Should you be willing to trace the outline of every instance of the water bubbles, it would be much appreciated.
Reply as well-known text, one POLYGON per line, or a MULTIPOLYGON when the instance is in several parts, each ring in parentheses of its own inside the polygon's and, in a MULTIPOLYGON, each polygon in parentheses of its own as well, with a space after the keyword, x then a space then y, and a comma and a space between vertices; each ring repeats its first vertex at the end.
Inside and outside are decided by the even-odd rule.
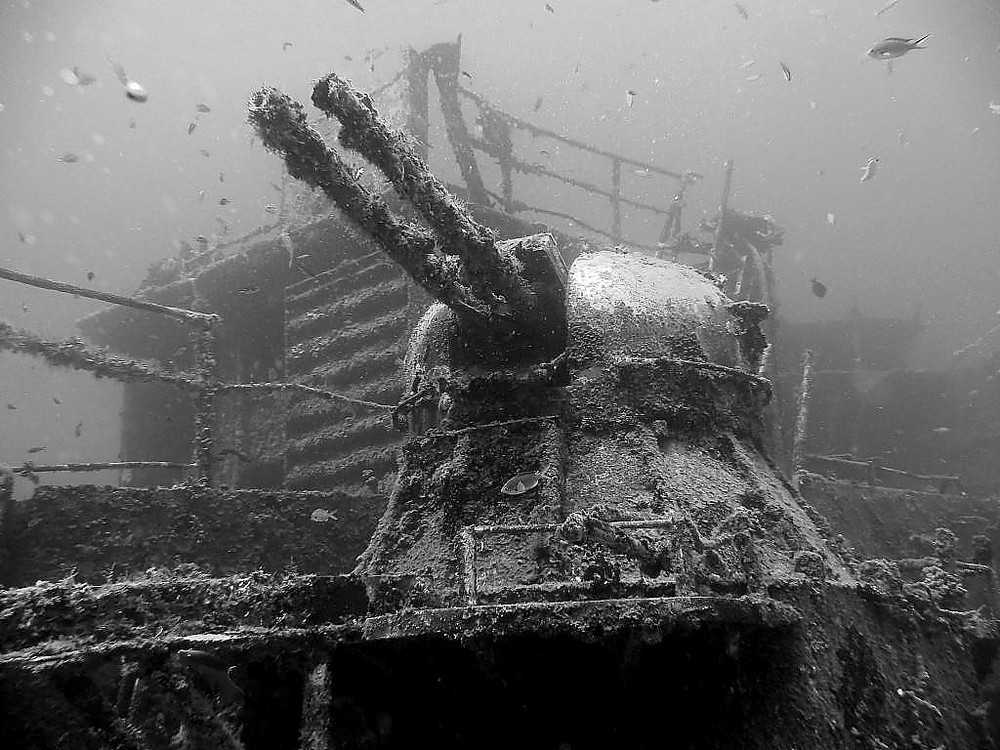
POLYGON ((55 34, 50 31, 45 31, 44 36, 45 40, 49 42, 55 42, 57 38, 55 34))
POLYGON ((41 88, 43 94, 48 97, 51 97, 55 95, 55 90, 51 86, 47 85, 43 85, 41 88))
POLYGON ((27 31, 23 31, 21 35, 22 39, 25 43, 29 43, 29 44, 34 42, 34 37, 31 33, 27 31))

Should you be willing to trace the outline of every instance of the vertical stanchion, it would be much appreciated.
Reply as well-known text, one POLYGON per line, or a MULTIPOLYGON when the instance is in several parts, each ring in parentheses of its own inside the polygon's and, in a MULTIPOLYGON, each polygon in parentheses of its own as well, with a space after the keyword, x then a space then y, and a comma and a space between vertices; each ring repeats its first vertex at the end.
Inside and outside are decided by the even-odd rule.
POLYGON ((798 490, 799 482, 799 473, 802 467, 803 454, 808 433, 808 409, 811 395, 812 375, 814 356, 812 350, 806 350, 803 359, 803 369, 800 390, 792 454, 791 481, 793 486, 798 490))
POLYGON ((195 365, 196 371, 204 383, 204 387, 196 399, 194 423, 194 479, 197 483, 206 485, 211 484, 213 443, 213 424, 215 420, 215 398, 217 390, 214 332, 207 326, 195 332, 195 365))
POLYGON ((621 241, 621 161, 618 159, 612 159, 612 194, 611 198, 612 210, 612 235, 615 242, 621 241))
POLYGON ((722 246, 723 235, 726 213, 728 209, 728 202, 731 188, 731 184, 734 165, 733 160, 727 160, 724 166, 725 170, 723 190, 721 197, 718 219, 711 257, 709 270, 715 271, 717 267, 722 246))

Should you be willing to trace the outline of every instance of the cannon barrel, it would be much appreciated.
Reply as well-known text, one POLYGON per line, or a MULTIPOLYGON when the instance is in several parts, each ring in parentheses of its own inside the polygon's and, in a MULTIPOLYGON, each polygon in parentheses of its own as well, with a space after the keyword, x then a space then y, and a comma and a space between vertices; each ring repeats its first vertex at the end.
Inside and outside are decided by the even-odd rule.
POLYGON ((394 213, 385 201, 363 186, 340 155, 323 141, 319 133, 307 124, 303 106, 275 88, 262 88, 250 98, 247 117, 268 149, 282 156, 290 175, 320 189, 420 285, 455 312, 461 321, 488 322, 493 330, 526 331, 538 312, 537 295, 523 274, 523 264, 508 243, 499 242, 492 230, 475 221, 427 168, 403 133, 392 131, 379 117, 369 96, 354 89, 349 82, 331 73, 316 85, 312 101, 327 114, 340 120, 342 128, 339 138, 342 145, 359 153, 382 171, 401 197, 408 199, 428 222, 430 230, 402 219, 394 213))

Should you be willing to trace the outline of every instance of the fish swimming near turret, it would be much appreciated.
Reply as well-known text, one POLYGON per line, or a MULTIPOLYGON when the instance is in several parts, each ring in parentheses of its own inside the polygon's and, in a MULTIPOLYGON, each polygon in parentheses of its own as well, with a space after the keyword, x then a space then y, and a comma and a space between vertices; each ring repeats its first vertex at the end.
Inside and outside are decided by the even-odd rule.
POLYGON ((868 57, 879 60, 887 60, 900 57, 912 50, 917 49, 927 49, 920 44, 932 35, 928 34, 918 39, 910 39, 894 37, 887 38, 877 43, 866 53, 868 57))

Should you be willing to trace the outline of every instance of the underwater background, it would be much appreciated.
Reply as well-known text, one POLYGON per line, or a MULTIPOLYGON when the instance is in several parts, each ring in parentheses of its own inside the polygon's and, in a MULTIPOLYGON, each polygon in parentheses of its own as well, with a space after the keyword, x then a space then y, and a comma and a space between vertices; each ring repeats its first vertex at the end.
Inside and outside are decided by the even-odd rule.
MULTIPOLYGON (((368 90, 390 79, 400 67, 399 51, 462 37, 464 85, 516 116, 573 138, 675 171, 690 169, 705 175, 686 195, 685 229, 717 212, 725 159, 736 165, 730 205, 742 211, 769 212, 787 232, 773 259, 782 317, 790 322, 844 317, 854 304, 865 316, 921 317, 926 325, 910 366, 935 370, 967 366, 992 354, 995 337, 967 348, 998 325, 1000 224, 1000 4, 983 0, 901 0, 879 15, 884 1, 712 0, 362 0, 363 13, 343 0, 181 2, 5 0, 0 10, 0 266, 124 294, 134 293, 152 262, 178 253, 181 242, 202 236, 237 236, 268 222, 283 164, 254 141, 244 116, 247 97, 262 84, 275 85, 307 103, 314 80, 334 70, 368 90), (925 47, 887 64, 866 58, 866 50, 885 36, 918 37, 931 33, 925 47), (127 99, 111 61, 147 90, 147 102, 127 99), (878 173, 862 184, 861 169, 872 156, 880 159, 878 173), (814 276, 830 290, 822 299, 809 289, 814 276)), ((47 461, 113 460, 118 450, 120 388, 86 374, 53 370, 27 357, 0 353, 0 402, 0 455, 0 464, 22 463, 29 447, 45 446, 47 461)), ((100 305, 1 281, 0 320, 54 339, 76 335, 75 321, 100 305)), ((626 172, 626 189, 635 197, 667 206, 675 186, 626 172)), ((626 216, 626 235, 654 244, 660 224, 626 216)), ((585 217, 594 205, 567 194, 565 209, 585 217)), ((431 150, 431 168, 438 171, 451 152, 431 150)), ((110 473, 88 476, 87 481, 116 481, 110 473)), ((589 169, 563 158, 561 170, 589 169)))

